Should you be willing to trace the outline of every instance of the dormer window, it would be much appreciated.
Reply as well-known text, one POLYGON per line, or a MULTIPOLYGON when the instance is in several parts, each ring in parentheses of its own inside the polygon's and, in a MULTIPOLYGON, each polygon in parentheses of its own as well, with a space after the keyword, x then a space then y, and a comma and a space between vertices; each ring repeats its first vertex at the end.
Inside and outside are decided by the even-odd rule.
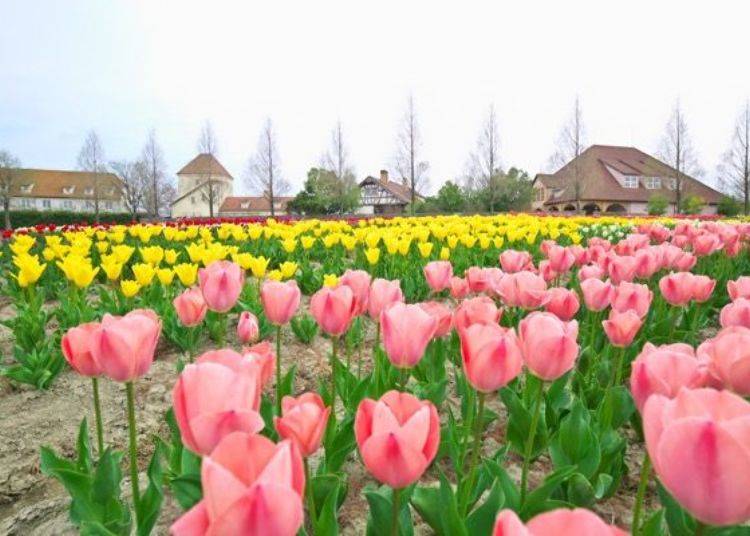
POLYGON ((250 202, 243 202, 241 203, 240 204, 240 208, 244 210, 246 210, 250 208, 250 202))
POLYGON ((647 189, 660 189, 661 187, 661 178, 659 177, 646 177, 644 180, 644 184, 647 189))
POLYGON ((633 189, 638 188, 638 176, 632 175, 625 175, 623 181, 623 187, 626 188, 633 189))
POLYGON ((29 194, 32 192, 34 185, 33 183, 28 183, 30 184, 25 184, 20 186, 20 191, 25 194, 29 194))
POLYGON ((72 195, 75 191, 75 186, 67 186, 69 187, 64 187, 62 188, 63 194, 68 195, 72 195))
POLYGON ((93 187, 88 187, 84 189, 84 194, 88 196, 92 196, 94 194, 94 190, 93 187))

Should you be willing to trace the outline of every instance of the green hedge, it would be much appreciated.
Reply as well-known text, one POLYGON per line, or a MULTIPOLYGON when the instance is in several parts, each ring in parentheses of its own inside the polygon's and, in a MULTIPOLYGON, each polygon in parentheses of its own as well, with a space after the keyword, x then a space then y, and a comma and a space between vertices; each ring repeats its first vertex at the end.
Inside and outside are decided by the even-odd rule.
MULTIPOLYGON (((10 217, 12 228, 27 227, 31 227, 40 224, 53 224, 57 225, 76 224, 94 224, 94 214, 85 212, 55 211, 10 210, 10 217)), ((100 223, 130 223, 133 217, 128 213, 100 213, 100 223)), ((0 209, 0 226, 4 221, 4 216, 0 209)))

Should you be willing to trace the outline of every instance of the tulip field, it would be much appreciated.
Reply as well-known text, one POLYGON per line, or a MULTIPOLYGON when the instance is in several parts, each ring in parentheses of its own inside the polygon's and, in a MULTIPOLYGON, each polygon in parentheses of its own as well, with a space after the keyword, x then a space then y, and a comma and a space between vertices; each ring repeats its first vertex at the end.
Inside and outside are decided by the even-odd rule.
POLYGON ((3 350, 0 381, 0 533, 115 535, 442 535, 750 535, 750 313, 750 224, 742 220, 648 219, 515 215, 280 221, 195 221, 87 227, 42 226, 4 234, 0 259, 0 340, 3 350))

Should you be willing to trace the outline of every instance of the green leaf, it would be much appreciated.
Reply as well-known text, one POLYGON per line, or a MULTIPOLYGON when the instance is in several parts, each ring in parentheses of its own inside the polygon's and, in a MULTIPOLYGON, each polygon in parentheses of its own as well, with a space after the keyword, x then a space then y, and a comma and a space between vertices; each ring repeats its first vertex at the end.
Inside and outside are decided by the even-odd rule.
POLYGON ((639 533, 643 536, 662 536, 664 533, 664 519, 665 521, 664 509, 660 509, 652 514, 641 527, 641 532, 639 533))
POLYGON ((660 501, 665 510, 665 517, 669 531, 670 536, 692 536, 695 532, 695 522, 691 517, 672 497, 661 484, 657 482, 657 487, 660 501))
MULTIPOLYGON (((509 386, 501 390, 500 394, 508 412, 508 419, 506 436, 510 444, 514 451, 520 454, 524 453, 526 441, 530 434, 533 407, 534 401, 531 402, 531 409, 527 409, 519 397, 509 386)), ((547 431, 545 419, 545 413, 542 409, 536 431, 532 453, 532 458, 536 457, 543 451, 547 444, 547 431)))
MULTIPOLYGON (((370 508, 367 524, 367 536, 379 536, 391 533, 391 527, 393 490, 385 485, 378 488, 366 487, 363 492, 370 508)), ((400 536, 413 536, 413 526, 409 506, 409 502, 413 487, 409 487, 401 490, 399 517, 398 521, 399 527, 398 531, 400 536)))
POLYGON ((572 410, 562 421, 559 429, 550 443, 550 456, 555 466, 560 467, 575 465, 580 473, 587 478, 592 478, 600 464, 601 456, 598 438, 589 423, 589 416, 588 412, 579 399, 573 403, 572 410))
POLYGON ((547 475, 541 485, 528 494, 520 515, 522 519, 527 520, 540 513, 556 507, 560 504, 560 501, 548 501, 554 491, 560 487, 575 471, 575 467, 563 467, 547 475))
POLYGON ((503 492, 503 484, 496 480, 483 503, 475 508, 466 519, 466 528, 469 534, 491 534, 497 514, 503 507, 505 502, 505 496, 503 492))
POLYGON ((495 476, 500 484, 505 498, 505 507, 517 511, 520 507, 520 492, 514 481, 503 467, 495 460, 488 459, 484 461, 485 466, 491 474, 495 476))
POLYGON ((137 506, 138 512, 138 523, 137 532, 138 536, 148 536, 151 532, 158 519, 164 497, 162 488, 164 478, 160 462, 162 454, 158 445, 152 456, 147 472, 148 479, 149 483, 137 506))
POLYGON ((201 500, 203 495, 200 474, 184 474, 170 479, 169 483, 170 489, 175 498, 183 510, 188 510, 201 500))
POLYGON ((607 389, 598 410, 598 420, 602 426, 608 426, 615 430, 620 427, 628 421, 635 410, 635 406, 629 391, 625 386, 618 386, 607 389))
POLYGON ((337 512, 341 501, 339 501, 339 479, 337 479, 332 489, 328 493, 321 510, 317 510, 319 513, 315 525, 315 536, 338 536, 338 523, 337 512))

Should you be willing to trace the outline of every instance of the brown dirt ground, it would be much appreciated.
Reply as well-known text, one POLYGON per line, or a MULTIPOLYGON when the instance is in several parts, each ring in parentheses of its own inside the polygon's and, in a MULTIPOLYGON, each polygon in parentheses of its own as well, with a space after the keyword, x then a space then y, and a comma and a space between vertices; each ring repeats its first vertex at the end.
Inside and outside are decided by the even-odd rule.
MULTIPOLYGON (((39 467, 39 446, 46 445, 69 456, 73 455, 78 423, 83 416, 94 422, 89 381, 68 370, 61 375, 47 392, 11 385, 5 378, 0 378, 0 504, 0 535, 69 535, 77 532, 68 519, 68 497, 61 485, 41 474, 39 467)), ((168 434, 162 418, 170 403, 171 389, 176 377, 175 365, 178 355, 164 346, 147 376, 137 383, 138 442, 141 448, 140 471, 144 471, 153 448, 153 434, 168 434)), ((319 337, 309 346, 300 344, 287 327, 284 331, 284 366, 293 362, 299 365, 294 389, 298 392, 315 389, 318 379, 329 377, 327 341, 319 337)), ((339 513, 341 532, 345 535, 364 534, 368 506, 359 491, 373 480, 354 454, 344 468, 349 477, 349 494, 339 513)), ((596 505, 596 511, 608 521, 623 527, 629 526, 642 454, 641 446, 631 443, 628 454, 630 473, 615 496, 596 505)), ((100 381, 106 441, 125 452, 127 437, 124 387, 113 382, 100 381)), ((485 434, 484 447, 489 454, 502 443, 505 419, 502 404, 496 398, 488 406, 500 414, 500 418, 485 434)), ((167 534, 169 526, 181 511, 168 495, 154 534, 167 534)), ((550 460, 540 459, 533 468, 530 477, 532 488, 551 468, 550 460)), ((12 343, 9 330, 0 326, 0 349, 8 356, 12 343)), ((520 480, 520 458, 511 458, 508 470, 513 477, 520 480)), ((431 534, 429 528, 421 522, 415 512, 416 534, 431 534)), ((13 314, 12 304, 0 304, 0 318, 7 318, 13 314)), ((423 484, 435 480, 434 473, 423 477, 423 484)), ((653 486, 649 494, 649 501, 655 501, 653 486)), ((371 347, 373 335, 370 331, 367 347, 371 347)), ((147 480, 142 473, 141 486, 147 480)), ((126 493, 130 481, 125 478, 126 493)), ((448 403, 457 404, 455 398, 448 403)))

